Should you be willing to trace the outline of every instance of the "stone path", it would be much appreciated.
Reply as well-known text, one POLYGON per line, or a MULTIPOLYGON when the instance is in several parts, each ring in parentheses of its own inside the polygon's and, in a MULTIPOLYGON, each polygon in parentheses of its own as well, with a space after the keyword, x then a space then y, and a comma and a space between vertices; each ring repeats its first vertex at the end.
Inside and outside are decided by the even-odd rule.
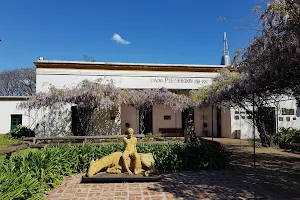
POLYGON ((185 199, 189 200, 208 199, 224 200, 231 199, 271 199, 279 200, 296 199, 300 200, 300 155, 279 152, 278 150, 266 149, 261 149, 257 150, 257 165, 254 169, 252 165, 253 157, 251 148, 246 147, 247 143, 242 144, 237 140, 221 140, 220 142, 233 152, 232 168, 224 170, 199 172, 190 172, 166 174, 161 182, 157 183, 132 183, 98 184, 80 184, 81 178, 83 174, 76 174, 70 177, 65 177, 61 186, 51 191, 46 199, 65 200, 79 199, 84 200, 106 200, 110 199, 143 200, 150 200, 185 199), (238 144, 230 144, 234 142, 238 144))

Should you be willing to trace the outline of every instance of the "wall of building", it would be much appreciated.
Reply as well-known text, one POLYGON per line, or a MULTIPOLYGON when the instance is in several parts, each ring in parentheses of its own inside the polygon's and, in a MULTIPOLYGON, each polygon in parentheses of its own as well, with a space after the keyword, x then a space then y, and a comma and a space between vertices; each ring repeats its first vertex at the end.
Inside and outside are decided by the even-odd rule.
MULTIPOLYGON (((275 111, 275 118, 276 128, 277 128, 276 132, 278 132, 281 127, 285 127, 286 128, 290 127, 298 129, 300 129, 300 108, 297 108, 296 102, 297 101, 293 99, 287 100, 290 98, 282 98, 282 99, 277 105, 273 104, 268 105, 271 107, 274 107, 275 111), (293 109, 291 110, 294 111, 289 114, 284 114, 283 109, 293 109)), ((236 129, 241 131, 241 138, 252 138, 253 136, 253 126, 252 119, 249 119, 245 112, 242 110, 238 108, 232 108, 231 111, 231 129, 233 133, 236 129)), ((257 128, 255 128, 255 133, 257 138, 259 136, 258 133, 257 128)))
POLYGON ((17 100, 19 101, 11 100, 6 100, 0 99, 0 134, 2 134, 10 132, 11 128, 11 115, 14 114, 22 114, 22 125, 25 126, 31 126, 31 125, 33 121, 28 113, 28 111, 17 109, 17 105, 23 101, 17 100))
POLYGON ((132 129, 133 127, 135 134, 139 134, 139 127, 138 110, 132 106, 122 106, 121 109, 121 133, 124 134, 126 130, 125 123, 130 123, 132 129))
POLYGON ((168 108, 164 108, 163 106, 153 106, 153 133, 155 134, 159 132, 159 128, 180 128, 182 127, 181 118, 181 112, 175 112, 168 108), (165 120, 164 117, 165 116, 171 116, 171 119, 169 120, 165 120))
POLYGON ((126 88, 159 88, 164 87, 170 89, 196 89, 203 86, 211 84, 212 78, 216 76, 217 73, 195 72, 173 72, 151 71, 133 71, 111 70, 93 70, 71 69, 41 69, 37 68, 37 92, 43 91, 47 91, 50 85, 50 84, 54 86, 59 88, 76 86, 77 84, 86 79, 93 81, 100 79, 105 83, 113 81, 117 87, 126 88))
MULTIPOLYGON (((37 92, 48 90, 50 84, 59 88, 76 86, 77 84, 86 79, 93 81, 99 79, 104 83, 111 81, 113 81, 117 87, 133 89, 148 88, 159 88, 164 87, 170 89, 194 89, 211 84, 212 78, 216 76, 218 73, 196 72, 174 72, 152 71, 140 71, 108 70, 100 70, 66 69, 47 69, 37 68, 37 92)), ((221 110, 222 128, 222 137, 235 137, 232 133, 236 130, 240 130, 241 134, 241 138, 247 138, 252 137, 253 129, 251 119, 247 119, 247 114, 235 114, 236 109, 232 109, 228 110, 221 110)), ((174 114, 170 109, 158 107, 153 107, 153 132, 157 133, 160 128, 181 128, 181 113, 174 114), (172 120, 164 120, 164 115, 170 115, 172 120)), ((280 102, 277 120, 278 127, 289 127, 300 128, 300 109, 296 110, 296 102, 291 100, 280 102), (282 111, 281 108, 291 109, 295 109, 295 115, 282 115, 282 111), (280 117, 283 121, 278 121, 280 117), (290 117, 289 122, 287 117, 290 117)), ((199 136, 203 136, 203 122, 207 122, 208 126, 206 129, 211 137, 212 127, 212 115, 211 108, 206 108, 202 110, 195 108, 195 131, 199 136)), ((121 112, 121 132, 124 133, 125 129, 125 124, 128 120, 138 135, 138 112, 132 107, 122 107, 121 112)), ((215 108, 214 111, 214 136, 217 136, 217 113, 215 108)))
POLYGON ((231 113, 230 109, 223 109, 222 107, 221 114, 221 137, 227 138, 231 138, 231 113))
MULTIPOLYGON (((231 108, 231 134, 230 138, 234 138, 234 136, 233 132, 237 130, 238 131, 240 131, 240 138, 245 139, 254 137, 253 136, 253 130, 252 119, 242 110, 238 108, 231 108)), ((258 133, 256 128, 255 127, 256 135, 257 137, 258 135, 258 133)))
POLYGON ((300 107, 297 107, 296 102, 296 100, 284 100, 279 103, 278 114, 278 130, 280 127, 284 127, 286 128, 290 127, 300 129, 300 107), (284 114, 282 109, 293 109, 294 112, 290 114, 284 114))

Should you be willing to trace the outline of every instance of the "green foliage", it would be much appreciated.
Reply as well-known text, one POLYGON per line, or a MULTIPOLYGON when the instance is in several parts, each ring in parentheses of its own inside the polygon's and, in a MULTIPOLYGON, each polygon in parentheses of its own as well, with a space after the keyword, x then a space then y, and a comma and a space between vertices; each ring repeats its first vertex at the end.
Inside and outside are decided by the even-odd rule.
POLYGON ((154 134, 150 132, 146 134, 145 137, 146 141, 153 140, 156 138, 162 137, 163 136, 161 132, 156 133, 154 134))
POLYGON ((190 93, 191 99, 193 103, 200 104, 206 101, 212 96, 221 92, 223 88, 230 84, 231 83, 238 78, 239 78, 243 75, 241 73, 235 72, 231 72, 227 69, 222 69, 221 71, 220 69, 218 76, 213 80, 212 84, 207 87, 202 87, 197 89, 199 90, 191 90, 190 93))
POLYGON ((279 144, 280 148, 285 148, 285 144, 288 143, 292 142, 295 136, 299 136, 300 134, 300 130, 298 129, 290 128, 292 127, 287 128, 281 127, 279 133, 274 137, 273 142, 275 144, 279 144))
POLYGON ((153 135, 154 138, 161 137, 164 135, 160 132, 156 133, 153 135))
POLYGON ((65 137, 69 136, 73 136, 73 133, 71 132, 66 132, 64 136, 67 136, 65 137))
POLYGON ((18 139, 24 137, 35 137, 35 132, 32 130, 28 128, 21 125, 19 125, 9 133, 12 138, 18 139))
POLYGON ((16 144, 20 142, 21 142, 21 140, 15 139, 10 136, 10 134, 0 134, 0 150, 3 149, 4 149, 11 145, 16 144))
MULTIPOLYGON (((0 195, 4 200, 19 199, 42 199, 45 193, 61 183, 63 176, 71 175, 72 173, 85 172, 88 168, 92 159, 97 159, 117 151, 124 151, 123 144, 108 144, 104 145, 67 146, 47 147, 40 151, 29 152, 22 154, 17 154, 13 155, 0 166, 0 195)), ((208 169, 221 169, 228 166, 229 160, 229 153, 224 150, 218 143, 193 143, 174 142, 166 144, 139 144, 137 147, 138 152, 145 153, 152 152, 156 161, 156 167, 161 171, 167 172, 189 170, 196 171, 208 169)))
POLYGON ((150 133, 146 133, 145 136, 146 139, 152 139, 153 137, 153 136, 152 132, 148 132, 150 133))

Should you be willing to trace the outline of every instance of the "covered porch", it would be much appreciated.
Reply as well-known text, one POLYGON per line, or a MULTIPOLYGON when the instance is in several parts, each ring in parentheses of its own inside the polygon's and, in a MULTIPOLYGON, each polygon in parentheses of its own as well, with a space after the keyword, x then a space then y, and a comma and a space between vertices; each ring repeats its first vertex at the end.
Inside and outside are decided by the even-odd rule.
MULTIPOLYGON (((183 135, 185 128, 185 121, 187 120, 188 110, 181 112, 175 112, 168 108, 159 105, 155 105, 150 108, 145 112, 144 117, 141 117, 141 111, 131 106, 121 106, 121 131, 123 134, 126 130, 125 124, 129 123, 134 130, 136 134, 144 134, 151 133, 155 134, 160 132, 166 137, 179 137, 183 135)), ((192 116, 194 123, 194 130, 197 136, 203 137, 207 136, 214 137, 220 137, 231 138, 231 119, 230 110, 222 110, 221 108, 213 107, 207 108, 197 108, 191 110, 192 116)))

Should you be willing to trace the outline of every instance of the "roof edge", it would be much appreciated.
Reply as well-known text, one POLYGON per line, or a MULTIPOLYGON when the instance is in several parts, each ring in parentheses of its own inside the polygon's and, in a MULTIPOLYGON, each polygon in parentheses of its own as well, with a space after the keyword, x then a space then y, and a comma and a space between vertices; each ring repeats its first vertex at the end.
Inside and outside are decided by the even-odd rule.
POLYGON ((124 66, 141 66, 160 67, 183 67, 202 68, 224 68, 229 66, 223 65, 208 65, 210 64, 205 65, 191 64, 171 64, 151 63, 135 63, 115 62, 96 62, 76 61, 71 61, 53 60, 37 60, 39 61, 33 62, 37 68, 38 66, 36 65, 43 64, 68 64, 87 65, 105 65, 124 66))
POLYGON ((26 100, 30 98, 30 96, 0 96, 0 100, 26 100))

